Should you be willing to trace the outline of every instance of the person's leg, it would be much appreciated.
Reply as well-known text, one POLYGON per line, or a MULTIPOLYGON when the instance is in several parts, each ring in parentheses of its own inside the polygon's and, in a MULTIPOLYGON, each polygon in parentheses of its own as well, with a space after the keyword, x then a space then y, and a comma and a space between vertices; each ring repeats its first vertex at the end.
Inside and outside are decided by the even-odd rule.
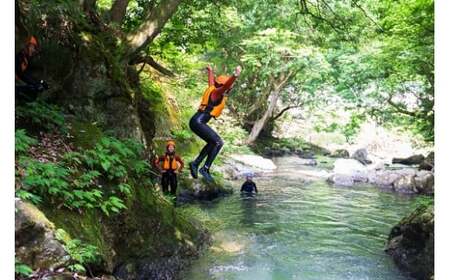
POLYGON ((208 145, 209 145, 207 158, 204 165, 199 171, 202 176, 209 181, 213 181, 213 179, 210 174, 209 170, 213 162, 220 151, 223 145, 223 142, 219 135, 211 128, 207 125, 205 124, 202 128, 202 132, 204 133, 205 139, 208 139, 208 145))
POLYGON ((167 193, 168 192, 169 180, 168 173, 166 173, 168 172, 162 173, 161 183, 162 187, 162 189, 163 193, 167 193))
POLYGON ((209 114, 201 112, 197 112, 190 120, 189 125, 192 131, 203 140, 207 143, 202 149, 199 154, 194 161, 189 163, 190 172, 193 179, 198 177, 197 171, 198 173, 198 168, 201 163, 207 156, 210 152, 213 147, 214 147, 208 136, 208 134, 204 131, 209 127, 205 124, 212 118, 209 114))
POLYGON ((213 139, 211 143, 212 147, 209 151, 207 158, 204 165, 207 169, 209 169, 223 146, 224 143, 221 137, 213 130, 211 128, 209 132, 211 139, 213 139))
POLYGON ((176 195, 177 183, 177 176, 174 172, 172 175, 171 173, 170 180, 170 191, 172 195, 176 195))

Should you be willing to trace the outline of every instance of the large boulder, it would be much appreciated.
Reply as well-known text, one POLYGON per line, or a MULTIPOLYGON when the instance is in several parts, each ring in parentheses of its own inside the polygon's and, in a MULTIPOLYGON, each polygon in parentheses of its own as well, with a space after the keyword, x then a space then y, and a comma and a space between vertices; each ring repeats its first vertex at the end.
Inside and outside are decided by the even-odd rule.
POLYGON ((273 161, 267 158, 264 158, 258 155, 251 155, 233 154, 229 156, 236 161, 244 164, 250 166, 260 169, 267 170, 274 170, 277 168, 273 161))
POLYGON ((221 197, 232 194, 233 190, 232 186, 226 183, 222 180, 218 178, 215 178, 215 182, 208 182, 202 178, 198 179, 193 179, 185 177, 181 177, 178 191, 177 202, 184 203, 199 200, 203 200, 210 201, 215 199, 221 197))
POLYGON ((353 180, 352 176, 343 174, 333 174, 327 178, 327 182, 331 183, 337 186, 342 186, 349 187, 354 185, 355 183, 354 178, 353 180))
POLYGON ((265 173, 269 173, 274 171, 277 167, 271 159, 266 158, 256 155, 240 155, 234 154, 226 158, 224 164, 216 168, 226 179, 230 179, 235 180, 245 178, 246 174, 252 173, 255 176, 259 176, 265 173))
POLYGON ((433 170, 434 168, 434 152, 430 152, 427 156, 421 164, 420 162, 419 169, 424 170, 433 170))
POLYGON ((414 169, 408 168, 403 169, 393 170, 372 170, 368 172, 368 182, 372 184, 376 185, 380 187, 389 188, 397 192, 405 193, 434 194, 434 174, 430 171, 419 171, 419 172, 414 169))
POLYGON ((348 176, 352 178, 354 182, 367 182, 367 169, 363 164, 358 161, 354 159, 337 159, 334 164, 334 168, 333 170, 334 174, 344 175, 348 176))
POLYGON ((368 153, 366 149, 362 148, 361 149, 357 149, 352 155, 351 158, 357 160, 363 164, 365 165, 373 163, 372 162, 372 161, 368 159, 368 153))
POLYGON ((385 250, 388 254, 392 256, 396 264, 402 269, 408 272, 414 277, 418 279, 431 279, 434 273, 434 211, 433 206, 421 206, 411 214, 400 221, 400 223, 393 227, 389 235, 387 244, 385 250))
POLYGON ((377 185, 383 187, 389 187, 393 186, 394 182, 398 181, 401 178, 407 176, 414 176, 416 170, 412 169, 387 170, 381 169, 383 170, 374 170, 368 173, 368 177, 369 183, 377 185))
POLYGON ((415 191, 416 193, 425 194, 434 194, 434 173, 430 171, 420 171, 413 177, 415 191))
POLYGON ((15 205, 16 212, 15 215, 15 246, 16 256, 21 262, 26 264, 34 269, 46 269, 53 270, 65 264, 70 258, 60 241, 55 238, 55 227, 40 210, 33 205, 16 198, 15 205))
POLYGON ((422 163, 425 159, 426 158, 422 155, 415 155, 405 158, 393 158, 392 161, 393 164, 397 164, 412 165, 418 165, 422 163))

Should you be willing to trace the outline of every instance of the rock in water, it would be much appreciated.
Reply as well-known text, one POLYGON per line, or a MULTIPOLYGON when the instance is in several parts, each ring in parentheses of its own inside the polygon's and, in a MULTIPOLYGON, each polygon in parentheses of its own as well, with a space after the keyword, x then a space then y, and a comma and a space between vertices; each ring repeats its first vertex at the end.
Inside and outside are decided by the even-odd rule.
POLYGON ((350 156, 349 152, 347 150, 343 149, 338 149, 334 151, 330 154, 330 157, 337 158, 349 158, 350 156))
POLYGON ((225 164, 217 167, 217 171, 218 171, 224 175, 224 178, 228 179, 237 180, 235 179, 245 178, 246 174, 252 173, 256 176, 271 172, 277 168, 271 159, 264 158, 260 156, 254 155, 240 155, 236 154, 230 156, 225 159, 225 164))
POLYGON ((415 190, 417 193, 426 194, 434 194, 434 174, 430 171, 419 171, 414 178, 414 186, 415 190))
POLYGON ((362 148, 357 150, 352 154, 351 158, 357 160, 363 164, 365 165, 373 163, 372 162, 372 161, 368 159, 368 153, 366 149, 362 148))
POLYGON ((34 269, 54 269, 65 264, 70 258, 64 249, 62 244, 55 238, 55 227, 46 217, 41 211, 31 204, 17 199, 15 203, 16 212, 15 215, 15 250, 17 258, 22 262, 30 266, 34 269))
POLYGON ((197 200, 205 200, 210 201, 233 193, 233 189, 231 185, 227 184, 222 180, 215 178, 216 182, 208 182, 203 179, 194 179, 183 177, 180 178, 179 191, 177 201, 182 203, 189 202, 197 200))
POLYGON ((247 165, 261 169, 266 170, 274 170, 278 167, 274 164, 272 160, 256 155, 244 155, 234 154, 229 156, 231 157, 231 158, 246 165, 247 165))
POLYGON ((327 182, 331 183, 338 186, 345 186, 349 187, 354 185, 355 182, 352 177, 348 175, 338 174, 334 174, 329 177, 328 176, 327 182))
MULTIPOLYGON (((353 159, 337 159, 334 164, 334 168, 333 170, 334 174, 343 175, 345 175, 351 177, 354 182, 367 182, 367 170, 365 166, 358 161, 353 159)), ((344 178, 342 176, 340 177, 335 177, 337 178, 342 178, 340 179, 344 178)))
POLYGON ((434 152, 430 152, 425 159, 419 166, 419 169, 424 170, 433 170, 434 168, 434 152))
POLYGON ((406 217, 391 230, 385 250, 389 254, 392 256, 396 264, 402 269, 409 272, 412 276, 418 279, 430 279, 434 273, 434 211, 433 206, 421 206, 415 210, 412 214, 406 217))
POLYGON ((413 165, 418 165, 422 163, 425 159, 426 158, 422 155, 414 155, 407 158, 394 158, 392 159, 392 163, 395 164, 413 165))

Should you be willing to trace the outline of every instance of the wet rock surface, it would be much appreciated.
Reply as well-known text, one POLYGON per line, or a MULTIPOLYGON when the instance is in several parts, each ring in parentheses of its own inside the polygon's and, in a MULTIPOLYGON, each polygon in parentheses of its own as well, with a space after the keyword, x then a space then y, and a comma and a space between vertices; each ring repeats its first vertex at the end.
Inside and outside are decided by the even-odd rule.
POLYGON ((397 225, 393 227, 389 235, 385 251, 392 256, 396 264, 402 269, 408 272, 417 279, 432 279, 434 272, 434 211, 433 206, 421 206, 412 213, 400 221, 397 225))

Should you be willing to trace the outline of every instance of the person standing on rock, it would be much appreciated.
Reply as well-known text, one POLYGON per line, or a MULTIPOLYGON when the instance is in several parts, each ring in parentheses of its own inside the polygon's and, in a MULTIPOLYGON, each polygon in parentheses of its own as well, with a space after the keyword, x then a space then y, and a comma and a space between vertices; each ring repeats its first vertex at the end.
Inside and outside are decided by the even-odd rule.
POLYGON ((163 193, 167 193, 170 184, 170 192, 172 195, 176 195, 177 183, 177 173, 181 172, 184 166, 184 163, 180 156, 175 153, 175 141, 169 140, 166 146, 166 150, 165 155, 159 156, 155 159, 154 164, 160 171, 162 174, 161 182, 163 193))
POLYGON ((35 36, 30 36, 27 40, 25 47, 16 55, 15 60, 15 92, 17 103, 28 102, 33 101, 37 98, 37 94, 47 89, 48 89, 48 85, 45 81, 41 80, 39 81, 34 79, 30 74, 30 66, 32 62, 32 58, 38 54, 39 50, 39 45, 37 40, 35 36))
POLYGON ((208 181, 214 181, 210 173, 210 168, 214 160, 220 151, 224 143, 220 136, 207 124, 211 118, 215 118, 219 117, 224 107, 231 89, 234 82, 241 72, 241 67, 237 66, 232 76, 220 75, 215 78, 211 65, 206 68, 208 75, 208 86, 203 95, 199 109, 190 120, 189 125, 193 132, 206 142, 206 144, 202 149, 197 157, 194 161, 189 163, 190 172, 193 178, 198 178, 198 172, 208 181), (198 169, 200 164, 206 157, 206 160, 202 168, 198 169))

